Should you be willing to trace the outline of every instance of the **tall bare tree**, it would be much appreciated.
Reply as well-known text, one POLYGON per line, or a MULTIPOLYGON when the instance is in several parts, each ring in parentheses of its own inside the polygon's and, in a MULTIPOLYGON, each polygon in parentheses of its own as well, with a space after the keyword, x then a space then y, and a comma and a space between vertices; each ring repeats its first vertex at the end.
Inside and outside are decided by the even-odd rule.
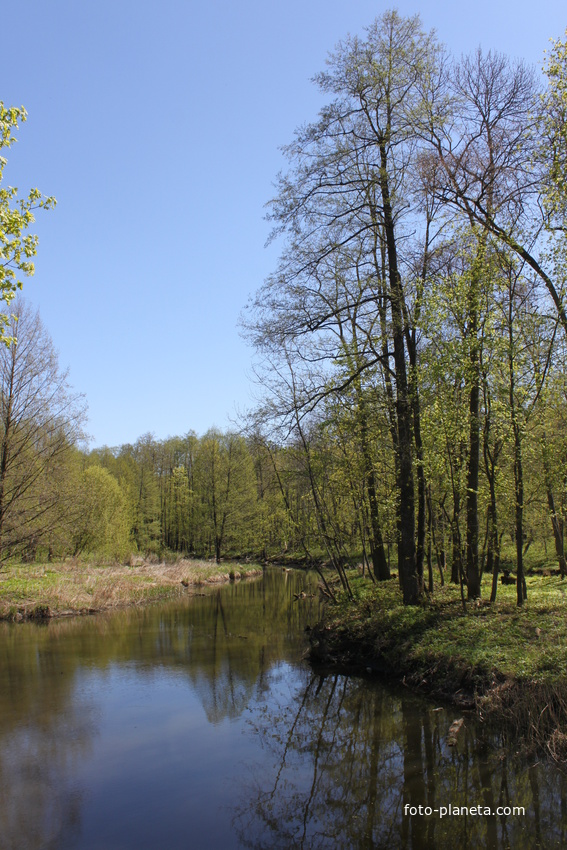
POLYGON ((60 369, 57 354, 39 316, 19 297, 12 305, 13 315, 9 332, 14 339, 10 347, 0 346, 0 558, 27 547, 34 547, 53 522, 59 521, 60 513, 54 509, 71 496, 61 483, 61 467, 77 442, 81 439, 86 406, 82 396, 69 388, 67 372, 60 369))
POLYGON ((300 129, 286 150, 292 169, 280 179, 279 192, 270 209, 276 234, 285 233, 289 238, 277 274, 269 281, 256 302, 260 319, 255 340, 272 354, 279 340, 288 353, 290 344, 324 380, 314 381, 305 408, 311 410, 318 400, 356 382, 361 371, 381 366, 387 391, 396 464, 398 495, 398 567, 405 603, 417 603, 423 591, 423 537, 425 533, 425 485, 420 457, 417 370, 417 342, 414 330, 421 290, 416 281, 414 259, 430 241, 418 177, 420 138, 416 126, 424 108, 425 92, 434 89, 442 56, 434 36, 423 32, 419 18, 403 18, 394 11, 386 13, 367 29, 365 39, 346 38, 329 58, 329 69, 315 78, 322 91, 334 98, 314 123, 300 129), (348 369, 341 333, 356 311, 365 351, 357 353, 355 369, 348 369), (416 545, 415 468, 418 467, 418 532, 416 545), (345 367, 341 375, 335 369, 330 386, 331 364, 345 367), (339 342, 332 344, 328 332, 332 325, 339 342), (337 269, 344 266, 347 257, 348 275, 337 275, 337 269))

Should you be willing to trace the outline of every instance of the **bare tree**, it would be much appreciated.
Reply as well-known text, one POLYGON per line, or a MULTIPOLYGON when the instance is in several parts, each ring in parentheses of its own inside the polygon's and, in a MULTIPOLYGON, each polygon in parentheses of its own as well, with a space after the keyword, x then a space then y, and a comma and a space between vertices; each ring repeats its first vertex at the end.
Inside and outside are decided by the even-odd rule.
MULTIPOLYGON (((285 149, 292 167, 280 178, 277 197, 272 201, 270 218, 275 224, 275 235, 286 234, 288 241, 277 271, 256 299, 255 343, 272 357, 278 345, 297 351, 311 377, 317 368, 324 379, 303 407, 302 415, 313 409, 319 401, 347 386, 356 386, 359 376, 380 365, 386 387, 396 466, 397 488, 398 567, 405 603, 417 603, 423 592, 423 541, 425 534, 425 481, 422 474, 417 375, 417 339, 413 331, 424 287, 416 278, 413 260, 419 252, 426 270, 430 239, 428 211, 423 210, 422 186, 418 186, 420 140, 417 121, 424 111, 426 94, 439 76, 442 54, 433 34, 423 33, 419 18, 402 18, 395 12, 387 12, 366 30, 366 39, 349 38, 339 44, 329 60, 329 69, 315 78, 322 91, 334 98, 320 113, 319 120, 298 130, 295 141, 285 149), (356 340, 364 345, 353 360, 350 326, 356 329, 356 340), (416 461, 418 472, 418 530, 416 546, 416 461), (333 366, 341 366, 344 374, 329 379, 333 366), (345 329, 349 326, 348 358, 345 351, 345 329)), ((371 478, 367 475, 370 503, 374 503, 371 478)))
MULTIPOLYGON (((532 167, 533 112, 537 94, 534 72, 522 62, 512 62, 507 57, 494 53, 483 54, 480 49, 472 56, 463 58, 451 71, 446 82, 447 99, 451 104, 450 117, 440 122, 435 111, 430 114, 431 141, 437 156, 437 165, 429 170, 430 190, 447 209, 459 210, 476 241, 472 256, 467 302, 469 437, 466 508, 467 522, 466 547, 468 598, 479 598, 481 589, 478 501, 481 439, 481 367, 483 340, 481 301, 483 290, 491 290, 495 244, 503 243, 537 271, 522 245, 534 241, 533 214, 539 192, 539 178, 532 167)), ((557 305, 563 311, 553 286, 547 286, 557 305)))
POLYGON ((81 428, 86 412, 86 405, 82 396, 72 391, 67 382, 67 371, 60 371, 57 353, 38 313, 34 311, 19 297, 14 303, 10 332, 15 341, 10 347, 0 346, 0 558, 4 558, 17 551, 35 547, 41 538, 60 517, 59 509, 67 491, 61 471, 73 448, 83 435, 81 428))

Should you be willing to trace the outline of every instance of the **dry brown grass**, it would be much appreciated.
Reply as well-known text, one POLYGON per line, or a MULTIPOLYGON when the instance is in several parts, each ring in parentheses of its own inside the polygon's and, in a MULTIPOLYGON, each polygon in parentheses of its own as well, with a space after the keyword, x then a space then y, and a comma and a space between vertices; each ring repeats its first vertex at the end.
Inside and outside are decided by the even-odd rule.
POLYGON ((18 620, 96 612, 129 605, 137 605, 190 592, 191 587, 237 579, 261 573, 261 568, 255 565, 245 566, 229 562, 219 565, 206 561, 182 560, 173 564, 138 562, 136 566, 101 566, 70 561, 59 564, 35 564, 3 567, 0 573, 0 619, 18 620))
POLYGON ((538 749, 546 749, 555 761, 566 763, 567 759, 567 735, 565 731, 565 718, 567 718, 567 684, 564 679, 559 679, 555 682, 523 682, 507 679, 503 682, 493 685, 484 695, 477 697, 477 711, 484 721, 502 724, 515 736, 520 729, 527 747, 533 746, 538 749))

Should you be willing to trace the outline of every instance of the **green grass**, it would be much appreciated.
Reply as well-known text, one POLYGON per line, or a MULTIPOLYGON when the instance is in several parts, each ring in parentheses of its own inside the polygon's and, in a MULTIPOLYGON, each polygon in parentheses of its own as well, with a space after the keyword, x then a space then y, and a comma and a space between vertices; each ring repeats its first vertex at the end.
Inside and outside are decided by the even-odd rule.
POLYGON ((337 604, 328 604, 323 624, 313 631, 312 658, 351 670, 388 672, 412 686, 468 707, 475 707, 482 716, 508 720, 540 743, 544 740, 555 755, 564 753, 558 742, 567 724, 567 581, 556 577, 528 576, 528 601, 519 609, 516 604, 515 587, 500 585, 496 604, 489 603, 490 578, 484 579, 482 599, 462 606, 459 588, 451 584, 439 589, 419 606, 403 606, 396 580, 373 586, 358 575, 350 579, 356 597, 354 602, 341 596, 337 604))
POLYGON ((394 666, 394 655, 401 649, 407 650, 412 658, 418 660, 426 656, 444 655, 469 666, 480 666, 497 671, 506 676, 546 679, 567 673, 567 582, 557 577, 528 577, 528 601, 520 608, 516 607, 515 587, 501 586, 496 603, 489 603, 490 584, 486 578, 483 583, 483 599, 469 604, 463 612, 458 586, 447 585, 425 599, 423 605, 403 607, 396 581, 373 586, 356 577, 352 582, 356 598, 354 604, 342 597, 337 606, 328 606, 327 623, 345 637, 355 638, 378 645, 394 666))

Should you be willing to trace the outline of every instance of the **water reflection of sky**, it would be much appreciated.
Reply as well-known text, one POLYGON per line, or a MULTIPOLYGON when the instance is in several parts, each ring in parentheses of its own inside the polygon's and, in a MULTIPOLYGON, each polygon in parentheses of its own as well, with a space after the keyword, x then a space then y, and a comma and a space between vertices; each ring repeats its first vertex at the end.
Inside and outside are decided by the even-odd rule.
POLYGON ((318 677, 301 660, 305 624, 317 618, 316 599, 297 601, 294 594, 310 587, 304 575, 273 573, 262 584, 231 586, 204 597, 108 616, 61 622, 40 629, 32 625, 0 627, 0 846, 6 850, 166 850, 210 848, 442 848, 562 847, 567 817, 567 788, 561 776, 549 768, 520 762, 499 741, 469 721, 455 750, 447 746, 446 735, 455 712, 437 708, 406 693, 339 676, 318 677), (526 807, 526 818, 404 818, 403 805, 497 804, 501 799, 526 807))

